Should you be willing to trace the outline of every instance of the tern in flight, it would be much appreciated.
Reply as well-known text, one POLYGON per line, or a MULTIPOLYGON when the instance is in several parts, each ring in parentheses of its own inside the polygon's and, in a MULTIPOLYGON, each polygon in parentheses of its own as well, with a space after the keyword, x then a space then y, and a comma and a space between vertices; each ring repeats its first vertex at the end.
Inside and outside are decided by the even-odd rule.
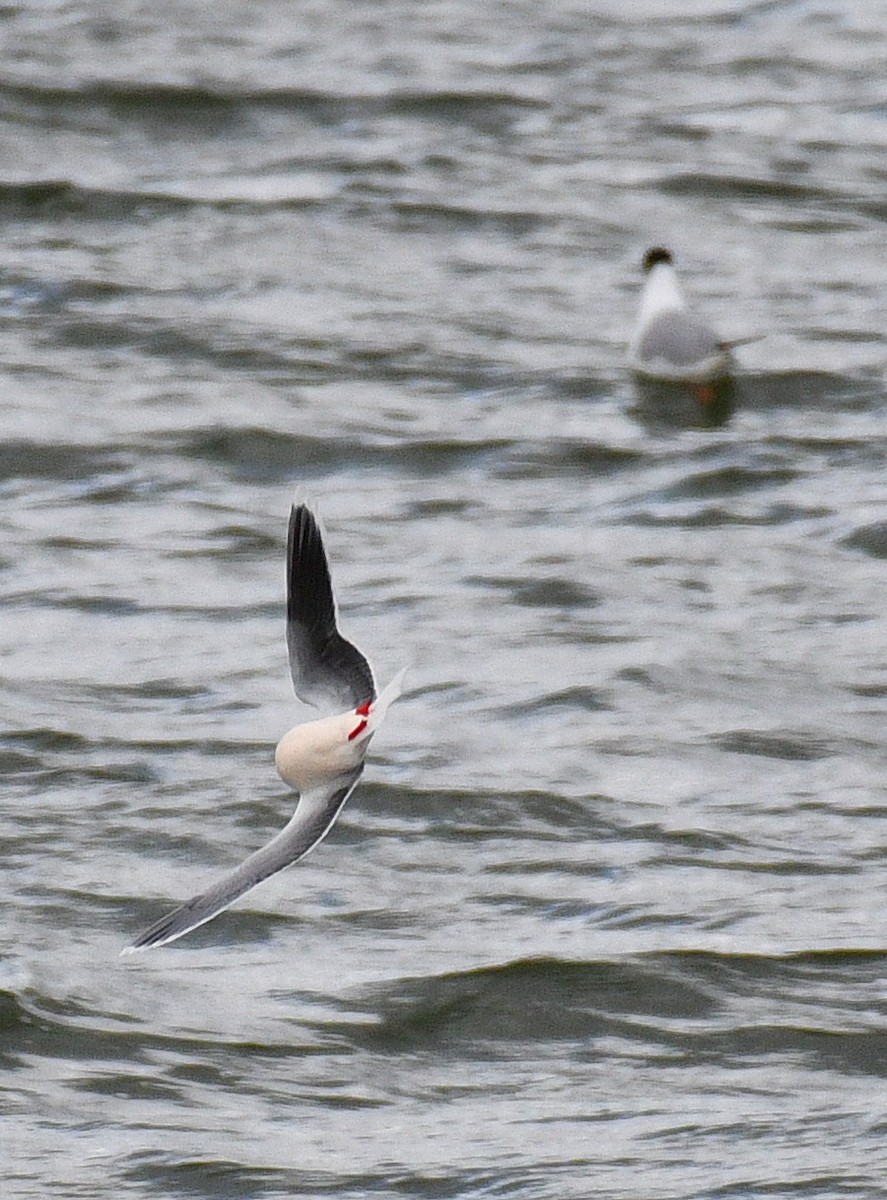
POLYGON ((363 654, 339 633, 329 568, 319 527, 309 508, 301 505, 291 510, 287 554, 287 604, 286 627, 290 666, 297 697, 326 714, 319 719, 298 725, 285 734, 276 747, 275 760, 279 775, 301 795, 292 819, 274 838, 217 883, 151 925, 122 952, 126 954, 168 944, 215 917, 260 882, 308 854, 327 835, 363 772, 369 742, 391 703, 401 694, 405 669, 377 696, 371 669, 363 654))
POLYGON ((730 342, 722 340, 709 326, 689 311, 683 295, 670 250, 655 246, 644 255, 643 267, 646 277, 641 297, 639 316, 629 351, 630 366, 638 374, 652 380, 687 385, 702 402, 708 398, 707 391, 714 384, 728 379, 732 371, 732 347, 757 338, 746 338, 730 342))

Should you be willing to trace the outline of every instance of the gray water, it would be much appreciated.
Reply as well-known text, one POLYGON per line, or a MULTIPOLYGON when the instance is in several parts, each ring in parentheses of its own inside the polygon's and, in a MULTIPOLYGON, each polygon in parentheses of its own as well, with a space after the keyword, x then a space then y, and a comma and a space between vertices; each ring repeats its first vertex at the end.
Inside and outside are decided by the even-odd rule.
POLYGON ((0 556, 3 802, 0 811, 0 1130, 4 1198, 218 1197, 545 1198, 882 1197, 887 1157, 884 899, 885 246, 887 6, 878 1, 383 2, 71 4, 7 4, 0 14, 0 385, 0 556), (182 942, 139 957, 117 957, 131 937, 271 837, 293 809, 272 765, 275 739, 310 712, 292 698, 283 635, 285 531, 292 499, 314 501, 324 520, 344 631, 368 654, 381 683, 409 663, 408 689, 375 739, 364 779, 325 844, 182 942), (725 337, 763 336, 741 349, 733 408, 708 419, 688 395, 639 392, 624 369, 645 247, 670 245, 689 293, 725 337))

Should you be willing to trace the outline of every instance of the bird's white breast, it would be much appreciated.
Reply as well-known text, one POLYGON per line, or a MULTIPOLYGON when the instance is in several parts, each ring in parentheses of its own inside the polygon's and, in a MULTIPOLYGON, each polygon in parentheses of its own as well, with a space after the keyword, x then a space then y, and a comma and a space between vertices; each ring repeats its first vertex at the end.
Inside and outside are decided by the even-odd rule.
POLYGON ((349 739, 361 719, 351 710, 345 713, 309 722, 295 727, 285 734, 276 747, 275 761, 279 774, 288 785, 301 792, 324 784, 360 765, 364 760, 367 748, 367 739, 349 739))

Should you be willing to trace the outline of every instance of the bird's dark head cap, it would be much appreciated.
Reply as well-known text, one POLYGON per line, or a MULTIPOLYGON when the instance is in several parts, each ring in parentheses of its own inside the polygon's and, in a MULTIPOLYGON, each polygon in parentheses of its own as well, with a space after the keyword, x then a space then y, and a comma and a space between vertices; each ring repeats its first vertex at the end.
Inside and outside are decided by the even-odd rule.
POLYGON ((650 249, 646 252, 643 261, 643 269, 644 273, 649 273, 655 265, 662 263, 673 263, 673 258, 671 252, 665 248, 656 246, 650 249))

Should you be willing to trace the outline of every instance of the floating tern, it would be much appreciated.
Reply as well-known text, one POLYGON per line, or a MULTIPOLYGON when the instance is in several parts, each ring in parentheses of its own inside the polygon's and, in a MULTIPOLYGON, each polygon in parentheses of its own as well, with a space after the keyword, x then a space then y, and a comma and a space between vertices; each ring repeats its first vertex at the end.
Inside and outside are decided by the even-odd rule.
POLYGON ((670 251, 661 247, 653 247, 644 255, 643 268, 646 275, 637 324, 629 350, 630 366, 641 376, 659 381, 688 385, 701 400, 708 399, 707 388, 730 377, 732 364, 731 349, 747 339, 731 342, 724 341, 708 326, 689 311, 683 296, 670 251))
POLYGON ((295 691, 298 698, 329 715, 293 727, 278 743, 274 759, 282 779, 301 794, 294 814, 282 831, 219 882, 150 926, 122 953, 126 954, 167 944, 215 917, 257 884, 308 854, 328 833, 363 772, 369 742, 391 703, 401 694, 405 669, 377 696, 372 671, 362 652, 339 634, 329 569, 319 526, 309 509, 303 505, 291 509, 287 555, 287 646, 295 691))

